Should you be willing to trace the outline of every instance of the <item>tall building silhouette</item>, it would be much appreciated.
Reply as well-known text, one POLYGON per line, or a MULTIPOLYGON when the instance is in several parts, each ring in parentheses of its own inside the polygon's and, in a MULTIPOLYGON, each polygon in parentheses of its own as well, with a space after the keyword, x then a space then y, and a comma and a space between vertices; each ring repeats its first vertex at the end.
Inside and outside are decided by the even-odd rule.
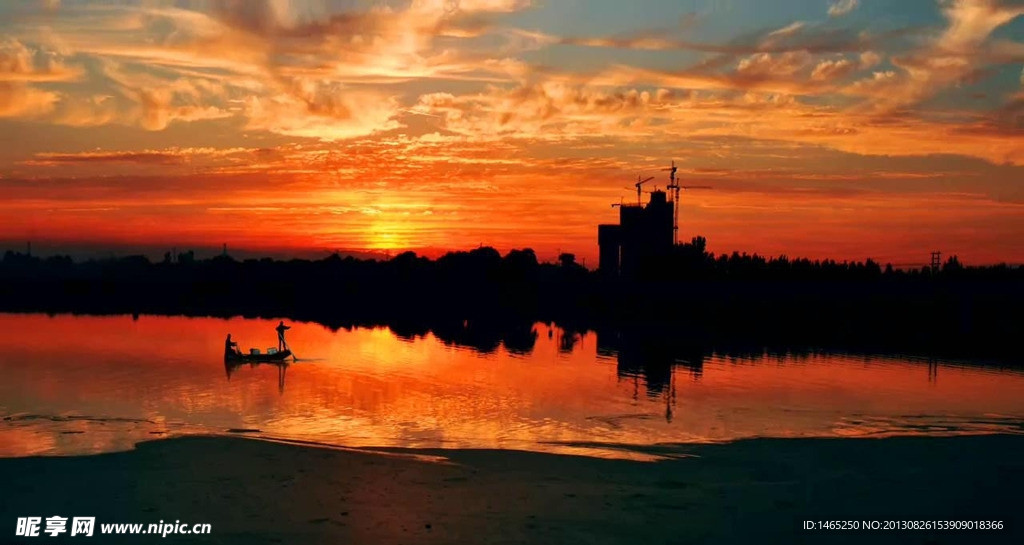
POLYGON ((620 213, 619 224, 602 224, 598 226, 598 241, 600 249, 599 268, 606 275, 612 276, 635 277, 653 264, 666 258, 671 254, 673 246, 673 203, 668 200, 666 192, 655 189, 650 195, 650 199, 646 206, 625 204, 619 205, 620 213))

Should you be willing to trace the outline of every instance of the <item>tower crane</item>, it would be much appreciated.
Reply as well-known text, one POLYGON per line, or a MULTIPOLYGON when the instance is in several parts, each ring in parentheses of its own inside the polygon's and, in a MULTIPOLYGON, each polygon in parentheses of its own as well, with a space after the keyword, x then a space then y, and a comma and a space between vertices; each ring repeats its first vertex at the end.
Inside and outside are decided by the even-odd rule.
MULTIPOLYGON (((680 199, 680 191, 692 189, 712 189, 712 186, 685 186, 680 184, 676 177, 677 167, 672 160, 672 166, 663 170, 670 171, 670 183, 666 188, 673 192, 674 205, 673 232, 673 244, 678 246, 679 219, 680 199)), ((637 187, 639 193, 639 184, 637 187)))
POLYGON ((654 179, 654 177, 649 177, 645 179, 641 180, 638 174, 638 181, 634 184, 637 192, 637 200, 638 200, 637 204, 641 206, 641 194, 642 190, 641 186, 645 183, 649 181, 654 179))

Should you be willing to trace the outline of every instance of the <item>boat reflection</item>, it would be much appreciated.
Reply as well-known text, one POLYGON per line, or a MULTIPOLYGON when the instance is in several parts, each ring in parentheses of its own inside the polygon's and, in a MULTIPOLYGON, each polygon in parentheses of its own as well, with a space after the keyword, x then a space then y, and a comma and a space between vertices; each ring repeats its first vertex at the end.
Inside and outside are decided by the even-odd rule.
POLYGON ((285 376, 290 363, 285 361, 275 361, 261 360, 245 361, 228 358, 225 358, 224 363, 227 380, 230 381, 233 374, 240 368, 246 366, 253 369, 261 365, 277 367, 278 373, 278 388, 279 394, 283 394, 285 386, 285 376))

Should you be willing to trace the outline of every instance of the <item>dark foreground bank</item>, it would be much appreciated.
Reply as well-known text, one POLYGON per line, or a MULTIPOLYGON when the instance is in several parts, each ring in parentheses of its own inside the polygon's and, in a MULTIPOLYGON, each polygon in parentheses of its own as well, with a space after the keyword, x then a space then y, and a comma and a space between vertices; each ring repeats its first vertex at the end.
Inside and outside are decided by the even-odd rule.
POLYGON ((1024 436, 978 436, 947 438, 749 440, 723 445, 651 447, 675 458, 650 463, 509 451, 454 450, 378 452, 328 449, 234 438, 192 437, 144 443, 136 451, 83 457, 0 459, 4 500, 0 502, 1 542, 13 541, 17 516, 96 516, 98 526, 106 522, 147 523, 162 521, 212 524, 209 536, 147 535, 118 540, 103 536, 56 539, 43 535, 23 542, 130 543, 552 543, 1021 543, 1020 497, 1024 479, 1024 436), (1002 521, 1002 531, 802 530, 804 521, 1002 521))

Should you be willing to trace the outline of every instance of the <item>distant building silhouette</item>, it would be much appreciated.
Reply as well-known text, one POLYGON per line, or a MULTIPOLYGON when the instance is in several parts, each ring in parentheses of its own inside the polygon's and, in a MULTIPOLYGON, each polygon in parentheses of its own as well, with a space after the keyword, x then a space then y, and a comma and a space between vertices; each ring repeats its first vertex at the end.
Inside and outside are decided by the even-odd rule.
POLYGON ((668 258, 673 249, 673 203, 669 201, 664 191, 654 190, 650 195, 650 200, 646 206, 625 204, 619 205, 620 213, 620 224, 603 224, 598 226, 598 241, 600 249, 599 268, 604 275, 631 277, 636 276, 651 264, 668 258))

